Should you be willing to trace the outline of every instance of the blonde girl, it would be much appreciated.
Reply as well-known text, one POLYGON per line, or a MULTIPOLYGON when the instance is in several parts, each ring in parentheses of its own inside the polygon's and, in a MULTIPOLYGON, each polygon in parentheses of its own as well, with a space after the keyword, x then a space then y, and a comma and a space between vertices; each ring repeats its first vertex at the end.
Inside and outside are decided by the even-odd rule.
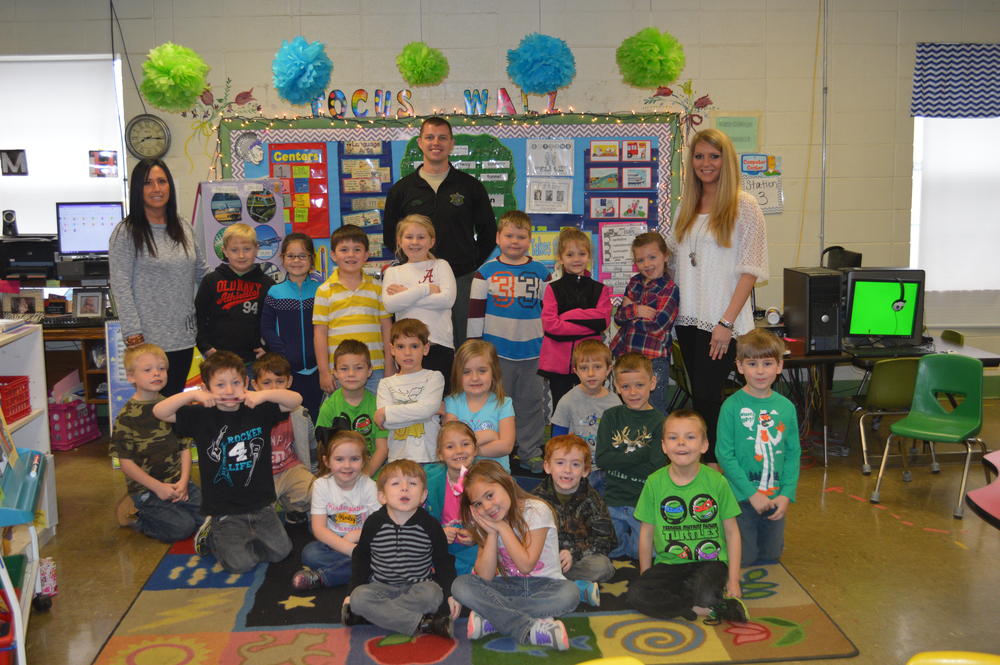
POLYGON ((428 496, 425 505, 428 510, 442 525, 449 544, 449 551, 455 558, 457 574, 470 573, 476 560, 477 548, 468 531, 462 524, 460 508, 460 498, 463 490, 465 474, 475 461, 478 447, 475 434, 469 426, 461 421, 453 420, 442 425, 437 438, 437 456, 440 462, 426 466, 428 496))
POLYGON ((449 391, 449 376, 454 355, 453 325, 451 315, 456 295, 455 277, 449 264, 445 260, 435 258, 431 251, 436 241, 435 231, 430 219, 424 215, 412 214, 403 218, 396 227, 396 245, 399 264, 388 267, 383 275, 382 299, 386 309, 396 315, 396 320, 411 318, 423 321, 430 330, 430 350, 423 363, 423 368, 439 371, 445 378, 445 393, 449 391))
POLYGON ((504 392, 499 360, 494 345, 481 339, 468 339, 456 352, 451 379, 452 392, 444 400, 445 412, 444 422, 460 421, 465 423, 474 431, 478 446, 478 454, 482 457, 496 460, 505 470, 510 471, 509 453, 513 450, 516 436, 516 426, 512 401, 504 392))
POLYGON ((468 639, 476 639, 497 632, 512 636, 518 643, 552 647, 561 650, 569 649, 569 639, 564 623, 556 618, 575 609, 579 600, 578 587, 563 576, 559 562, 557 529, 554 512, 546 502, 525 492, 499 464, 490 460, 480 460, 466 474, 461 504, 462 517, 479 549, 473 574, 459 575, 452 586, 453 597, 471 610, 467 626, 468 639))
POLYGON ((561 398, 579 381, 573 370, 572 354, 576 344, 585 339, 600 339, 609 324, 611 313, 611 288, 590 277, 591 245, 589 237, 578 228, 568 227, 560 231, 557 243, 557 264, 561 269, 562 275, 550 284, 544 293, 541 316, 544 334, 539 361, 539 374, 547 378, 552 396, 553 411, 561 398))
POLYGON ((318 452, 318 471, 312 487, 311 524, 315 540, 304 547, 301 556, 303 567, 293 575, 292 586, 297 590, 302 590, 341 585, 349 582, 351 574, 351 555, 360 537, 364 521, 382 507, 377 498, 376 483, 362 473, 368 454, 364 437, 358 432, 351 430, 337 430, 320 442, 318 452))
POLYGON ((682 202, 671 241, 675 248, 674 277, 680 289, 680 308, 675 332, 691 379, 694 407, 708 422, 709 451, 703 456, 703 462, 715 463, 714 444, 724 381, 736 364, 734 337, 747 333, 754 328, 749 296, 756 281, 768 277, 768 253, 766 229, 762 212, 754 196, 741 191, 736 152, 729 138, 719 130, 709 129, 694 134, 685 161, 686 167, 682 202))

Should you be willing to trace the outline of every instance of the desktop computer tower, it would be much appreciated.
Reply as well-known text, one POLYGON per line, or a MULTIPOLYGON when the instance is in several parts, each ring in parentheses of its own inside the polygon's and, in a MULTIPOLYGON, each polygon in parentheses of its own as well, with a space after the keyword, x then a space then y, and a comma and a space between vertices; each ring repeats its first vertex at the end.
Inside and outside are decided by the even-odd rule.
POLYGON ((803 339, 806 354, 835 353, 841 351, 841 305, 842 275, 841 271, 820 267, 784 268, 784 315, 788 338, 803 339))

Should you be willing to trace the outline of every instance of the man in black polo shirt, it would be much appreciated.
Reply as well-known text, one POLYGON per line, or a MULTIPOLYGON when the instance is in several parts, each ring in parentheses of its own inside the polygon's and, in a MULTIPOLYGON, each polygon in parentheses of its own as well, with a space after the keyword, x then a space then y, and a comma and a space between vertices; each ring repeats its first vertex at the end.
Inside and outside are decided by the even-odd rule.
POLYGON ((396 224, 408 214, 422 214, 430 218, 435 226, 436 243, 432 251, 435 256, 448 262, 456 278, 456 300, 452 312, 455 348, 465 340, 470 289, 474 272, 491 255, 496 243, 496 219, 485 187, 474 177, 450 166, 449 157, 454 146, 454 139, 450 123, 442 117, 430 117, 423 121, 417 142, 425 160, 417 170, 394 184, 387 196, 383 225, 385 246, 394 252, 396 248, 396 224))

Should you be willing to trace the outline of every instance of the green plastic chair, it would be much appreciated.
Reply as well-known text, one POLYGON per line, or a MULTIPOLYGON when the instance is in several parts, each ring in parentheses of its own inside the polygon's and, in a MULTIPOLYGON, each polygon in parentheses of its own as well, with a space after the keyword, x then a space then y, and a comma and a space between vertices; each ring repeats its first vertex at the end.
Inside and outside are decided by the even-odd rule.
MULTIPOLYGON (((859 414, 858 423, 863 458, 862 471, 865 476, 871 474, 866 437, 865 418, 869 416, 878 417, 886 415, 902 415, 908 413, 913 398, 919 358, 889 358, 876 362, 873 367, 867 382, 867 391, 854 396, 855 406, 848 420, 848 432, 855 416, 859 414)), ((847 433, 843 439, 847 441, 847 433)))
POLYGON ((912 478, 902 446, 902 437, 933 442, 961 444, 967 448, 960 490, 953 516, 958 519, 963 518, 964 507, 963 500, 965 493, 973 446, 977 444, 985 455, 988 449, 978 436, 982 425, 982 395, 983 373, 982 363, 976 359, 956 354, 930 354, 919 359, 917 378, 910 411, 907 416, 891 425, 891 433, 887 439, 875 488, 870 498, 871 503, 880 503, 880 488, 892 439, 896 437, 903 459, 903 480, 908 483, 912 478), (964 400, 952 411, 946 411, 939 402, 938 395, 944 393, 964 396, 964 400))
POLYGON ((964 334, 958 331, 950 329, 946 329, 942 331, 940 336, 942 340, 958 346, 964 346, 964 334))

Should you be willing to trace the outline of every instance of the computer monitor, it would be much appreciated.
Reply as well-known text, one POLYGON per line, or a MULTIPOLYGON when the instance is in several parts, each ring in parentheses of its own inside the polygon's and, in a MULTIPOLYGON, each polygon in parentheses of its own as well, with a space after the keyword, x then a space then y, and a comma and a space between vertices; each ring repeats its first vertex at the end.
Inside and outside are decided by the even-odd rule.
POLYGON ((846 301, 845 342, 852 346, 868 346, 879 344, 886 346, 914 346, 922 344, 925 274, 923 270, 898 268, 860 268, 846 271, 845 296, 846 301))
POLYGON ((62 202, 56 204, 58 246, 60 254, 64 256, 86 256, 107 255, 109 247, 109 238, 114 228, 123 218, 123 202, 62 202))

